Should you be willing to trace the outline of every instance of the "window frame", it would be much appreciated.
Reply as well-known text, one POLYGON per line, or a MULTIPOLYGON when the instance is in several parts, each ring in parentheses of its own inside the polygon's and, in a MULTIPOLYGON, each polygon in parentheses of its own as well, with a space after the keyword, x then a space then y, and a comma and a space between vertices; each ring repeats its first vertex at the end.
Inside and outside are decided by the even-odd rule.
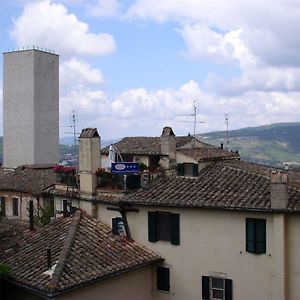
POLYGON ((170 291, 170 268, 165 266, 157 266, 156 271, 156 287, 158 291, 169 293, 170 291), (165 278, 163 277, 166 276, 167 283, 161 281, 165 278), (166 285, 166 289, 165 287, 166 285))
POLYGON ((211 300, 225 300, 225 278, 213 276, 210 276, 210 290, 211 300), (213 287, 213 281, 214 279, 218 280, 222 280, 223 288, 213 287), (218 291, 222 291, 222 295, 223 294, 222 298, 214 298, 213 295, 214 293, 213 292, 214 290, 218 291))
POLYGON ((266 226, 267 224, 266 219, 260 218, 246 218, 246 252, 248 253, 259 254, 265 254, 267 245, 266 226))
POLYGON ((12 214, 14 217, 18 217, 19 215, 19 198, 15 197, 12 197, 12 214))
POLYGON ((176 213, 167 212, 155 211, 148 211, 148 241, 153 243, 156 242, 160 241, 169 243, 173 245, 180 245, 180 214, 176 213), (158 217, 157 217, 159 213, 166 213, 170 214, 170 216, 171 222, 169 232, 170 230, 170 240, 163 240, 158 238, 158 217))
POLYGON ((202 278, 202 299, 207 300, 232 300, 233 298, 233 280, 223 276, 218 276, 218 274, 213 274, 211 275, 203 275, 202 278), (223 282, 223 289, 214 288, 212 287, 212 283, 213 279, 221 279, 223 282), (223 298, 213 298, 213 290, 222 290, 223 292, 223 298))

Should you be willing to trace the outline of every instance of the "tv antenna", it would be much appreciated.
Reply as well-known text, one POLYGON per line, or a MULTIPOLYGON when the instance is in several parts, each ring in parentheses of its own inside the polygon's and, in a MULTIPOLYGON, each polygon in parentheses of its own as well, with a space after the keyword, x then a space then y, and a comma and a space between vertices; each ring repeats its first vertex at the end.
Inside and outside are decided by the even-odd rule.
MULTIPOLYGON (((192 123, 193 123, 193 134, 194 138, 196 137, 196 127, 197 123, 206 123, 203 121, 197 121, 197 111, 196 100, 194 100, 193 108, 193 112, 192 114, 184 115, 177 115, 180 116, 186 116, 193 117, 193 120, 192 121, 182 120, 175 121, 175 122, 192 123)), ((195 141, 194 139, 194 143, 195 143, 195 141)))
POLYGON ((226 113, 225 116, 226 132, 226 148, 229 149, 229 120, 228 113, 226 113))
POLYGON ((78 140, 77 138, 77 134, 80 134, 76 132, 76 124, 77 120, 76 117, 76 113, 74 109, 72 111, 72 124, 67 126, 61 126, 59 127, 64 127, 71 128, 72 130, 72 132, 64 132, 67 133, 71 133, 73 136, 73 143, 75 147, 78 140))

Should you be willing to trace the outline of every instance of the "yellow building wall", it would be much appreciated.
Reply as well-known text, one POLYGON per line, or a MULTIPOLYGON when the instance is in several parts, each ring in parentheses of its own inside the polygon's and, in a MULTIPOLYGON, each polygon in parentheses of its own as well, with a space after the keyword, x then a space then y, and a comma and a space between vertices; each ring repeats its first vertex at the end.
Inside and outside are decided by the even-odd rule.
POLYGON ((94 299, 101 300, 152 300, 153 298, 152 266, 148 266, 143 268, 132 271, 115 277, 110 279, 105 280, 83 288, 79 288, 73 291, 61 296, 55 299, 64 300, 96 300, 94 299))

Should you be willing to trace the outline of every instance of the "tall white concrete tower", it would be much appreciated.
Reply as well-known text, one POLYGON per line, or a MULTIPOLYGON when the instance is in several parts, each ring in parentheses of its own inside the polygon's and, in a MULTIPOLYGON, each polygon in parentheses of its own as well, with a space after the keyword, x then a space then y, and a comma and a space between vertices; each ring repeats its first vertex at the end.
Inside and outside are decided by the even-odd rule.
POLYGON ((4 53, 3 96, 3 167, 15 167, 26 164, 39 164, 58 163, 59 157, 58 153, 59 133, 59 56, 49 52, 32 49, 4 53))

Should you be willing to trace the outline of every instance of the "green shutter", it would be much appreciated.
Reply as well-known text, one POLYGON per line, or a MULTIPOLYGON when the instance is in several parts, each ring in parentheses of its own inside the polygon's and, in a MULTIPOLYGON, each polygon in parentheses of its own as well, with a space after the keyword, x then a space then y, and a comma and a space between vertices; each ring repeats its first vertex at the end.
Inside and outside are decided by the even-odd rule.
POLYGON ((232 300, 232 280, 230 279, 225 279, 225 300, 232 300))
POLYGON ((247 218, 246 221, 246 251, 252 253, 256 252, 255 251, 255 243, 254 245, 255 239, 254 234, 255 230, 255 226, 254 219, 247 218))
POLYGON ((198 176, 198 164, 193 164, 193 176, 196 177, 198 176))
POLYGON ((157 240, 157 219, 156 212, 148 212, 148 240, 151 242, 156 242, 157 240))
POLYGON ((256 219, 256 221, 255 226, 256 224, 255 233, 256 247, 255 252, 258 253, 266 253, 266 220, 264 219, 256 219))
POLYGON ((172 214, 171 217, 171 243, 174 245, 179 245, 180 243, 180 215, 178 214, 172 214))
POLYGON ((177 164, 177 175, 180 176, 184 176, 184 164, 177 164))
POLYGON ((210 280, 209 276, 202 276, 202 299, 207 300, 211 299, 210 298, 210 280))

